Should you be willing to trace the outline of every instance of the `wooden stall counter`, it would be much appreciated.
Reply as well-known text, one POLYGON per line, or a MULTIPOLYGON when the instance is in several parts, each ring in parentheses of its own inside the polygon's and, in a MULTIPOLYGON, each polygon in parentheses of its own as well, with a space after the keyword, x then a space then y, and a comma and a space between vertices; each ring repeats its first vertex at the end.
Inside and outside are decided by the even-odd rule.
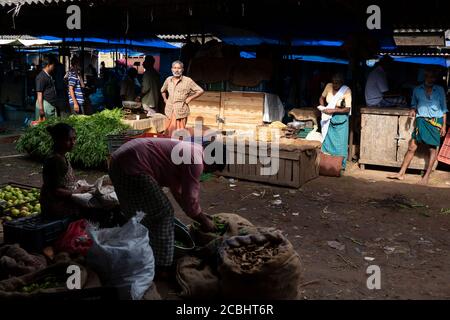
POLYGON ((187 122, 187 126, 193 127, 196 120, 202 121, 204 126, 208 128, 222 130, 233 130, 240 131, 253 130, 264 122, 281 121, 284 115, 284 108, 278 96, 273 94, 254 92, 217 92, 209 91, 191 102, 190 106, 190 115, 187 122))
POLYGON ((251 181, 260 182, 276 185, 298 188, 307 182, 319 176, 319 155, 321 143, 317 141, 310 141, 302 139, 289 139, 281 138, 276 149, 273 142, 269 143, 252 142, 247 138, 243 138, 235 137, 231 139, 229 137, 224 141, 227 145, 229 163, 221 174, 225 176, 251 181), (234 145, 231 150, 229 144, 234 145))
MULTIPOLYGON (((397 167, 401 167, 405 155, 408 149, 408 145, 414 128, 415 121, 408 116, 410 108, 368 108, 361 108, 361 122, 360 163, 362 170, 366 166, 364 164, 397 167)), ((423 170, 427 168, 429 161, 429 152, 426 146, 420 145, 409 167, 409 168, 423 170)))

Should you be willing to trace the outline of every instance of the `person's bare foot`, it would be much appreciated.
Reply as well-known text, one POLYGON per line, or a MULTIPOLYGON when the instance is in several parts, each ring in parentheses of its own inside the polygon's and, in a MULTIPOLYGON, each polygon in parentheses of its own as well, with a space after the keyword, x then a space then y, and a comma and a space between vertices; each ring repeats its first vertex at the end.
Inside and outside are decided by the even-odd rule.
POLYGON ((404 180, 405 177, 403 177, 405 176, 399 173, 398 173, 396 174, 395 174, 387 176, 388 179, 403 180, 404 180))
POLYGON ((425 176, 417 183, 420 185, 428 185, 429 183, 429 177, 425 177, 425 176))

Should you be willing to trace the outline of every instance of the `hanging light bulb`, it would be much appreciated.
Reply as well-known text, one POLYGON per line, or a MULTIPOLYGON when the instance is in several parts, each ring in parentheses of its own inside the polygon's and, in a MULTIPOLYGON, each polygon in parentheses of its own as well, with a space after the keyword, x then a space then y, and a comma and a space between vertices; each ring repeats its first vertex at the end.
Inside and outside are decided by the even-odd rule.
POLYGON ((245 4, 243 3, 241 4, 242 10, 242 17, 246 16, 245 15, 245 4))

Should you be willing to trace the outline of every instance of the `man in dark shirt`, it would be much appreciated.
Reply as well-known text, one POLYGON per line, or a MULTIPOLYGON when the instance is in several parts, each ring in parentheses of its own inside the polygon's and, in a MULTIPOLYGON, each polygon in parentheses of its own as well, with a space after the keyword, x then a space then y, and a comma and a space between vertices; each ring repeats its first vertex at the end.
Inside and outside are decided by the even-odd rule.
POLYGON ((56 102, 57 104, 57 94, 54 81, 51 75, 53 72, 57 63, 57 58, 53 55, 48 55, 44 57, 42 64, 43 69, 36 78, 36 85, 37 99, 36 103, 35 116, 36 120, 44 120, 47 118, 57 115, 56 102))

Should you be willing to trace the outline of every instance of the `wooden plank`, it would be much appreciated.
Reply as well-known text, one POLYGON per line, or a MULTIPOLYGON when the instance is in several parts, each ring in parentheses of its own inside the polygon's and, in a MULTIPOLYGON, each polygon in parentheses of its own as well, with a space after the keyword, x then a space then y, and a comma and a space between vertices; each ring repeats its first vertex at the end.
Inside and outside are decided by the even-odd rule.
POLYGON ((221 100, 221 96, 220 92, 205 92, 202 96, 192 101, 190 105, 190 113, 187 124, 189 126, 194 126, 196 119, 203 121, 203 125, 207 127, 214 128, 218 128, 218 124, 216 118, 220 113, 221 100))
POLYGON ((301 165, 302 165, 300 161, 296 161, 298 162, 293 162, 292 173, 293 180, 292 178, 293 187, 294 186, 298 188, 302 185, 302 181, 301 176, 302 176, 301 171, 301 165))
POLYGON ((318 150, 309 150, 301 154, 300 162, 300 174, 301 172, 300 185, 301 185, 319 176, 319 162, 320 162, 318 150))
POLYGON ((361 108, 361 114, 365 114, 386 115, 399 116, 402 115, 408 115, 408 114, 410 110, 409 108, 383 108, 368 107, 364 108, 361 108))
MULTIPOLYGON (((360 165, 370 165, 383 166, 399 168, 401 164, 397 161, 385 161, 381 163, 380 161, 372 161, 369 159, 360 159, 359 162, 360 165)), ((421 166, 418 166, 410 164, 409 169, 421 170, 425 169, 421 166)), ((367 169, 366 166, 365 169, 367 169)))
POLYGON ((221 96, 222 103, 223 117, 226 121, 223 125, 223 130, 254 130, 256 126, 263 123, 264 101, 264 94, 258 93, 227 92, 223 92, 221 96))
POLYGON ((361 134, 360 157, 362 159, 366 159, 372 161, 379 161, 381 163, 388 161, 397 161, 397 142, 396 138, 397 136, 398 116, 371 114, 361 114, 361 134))

